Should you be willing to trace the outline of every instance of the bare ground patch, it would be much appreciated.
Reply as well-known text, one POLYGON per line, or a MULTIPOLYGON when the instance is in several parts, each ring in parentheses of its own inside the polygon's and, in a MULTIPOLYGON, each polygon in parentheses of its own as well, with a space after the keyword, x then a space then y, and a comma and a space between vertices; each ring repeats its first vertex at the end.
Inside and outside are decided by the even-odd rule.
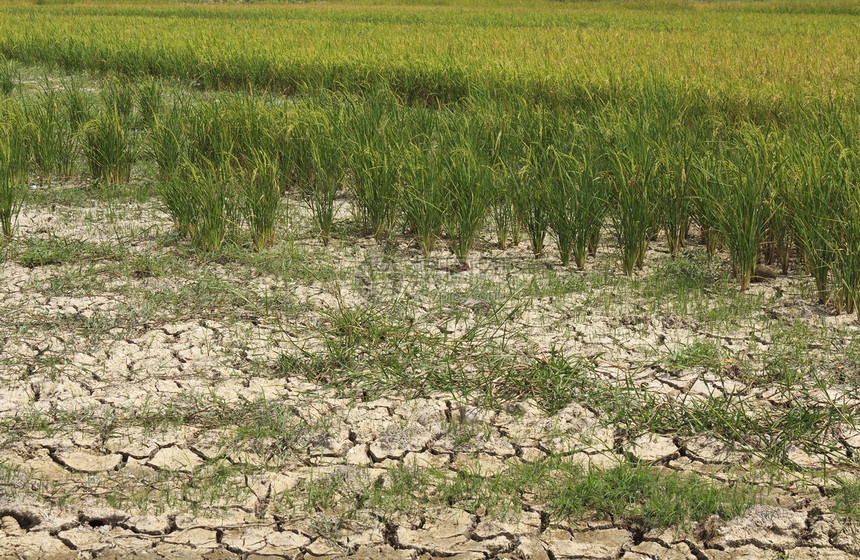
POLYGON ((798 270, 737 293, 722 261, 708 261, 694 242, 680 259, 652 249, 646 269, 630 279, 618 274, 615 254, 605 246, 582 273, 530 256, 524 247, 501 252, 486 239, 465 273, 441 250, 424 259, 405 237, 385 242, 336 238, 328 248, 301 237, 258 255, 235 246, 207 259, 176 238, 165 216, 149 203, 121 202, 84 207, 27 207, 16 239, 2 246, 0 378, 0 556, 16 557, 264 558, 699 558, 851 558, 860 552, 856 520, 860 343, 856 321, 813 303, 812 285, 798 270))

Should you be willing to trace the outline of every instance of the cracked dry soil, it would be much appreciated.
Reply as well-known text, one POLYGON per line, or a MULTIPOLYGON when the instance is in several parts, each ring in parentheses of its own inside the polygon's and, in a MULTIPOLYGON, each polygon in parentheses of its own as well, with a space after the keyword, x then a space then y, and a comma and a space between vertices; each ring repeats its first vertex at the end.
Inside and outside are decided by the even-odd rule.
MULTIPOLYGON (((661 368, 654 354, 669 355, 698 341, 718 341, 736 360, 772 351, 780 325, 809 325, 831 335, 830 345, 857 334, 856 321, 804 302, 800 273, 752 288, 750 310, 707 323, 707 312, 720 304, 703 303, 698 316, 644 303, 634 292, 618 294, 597 287, 564 293, 536 289, 532 277, 577 277, 572 271, 553 272, 518 248, 502 253, 487 246, 466 273, 452 274, 415 256, 404 240, 392 261, 372 242, 340 242, 323 251, 310 239, 295 241, 302 260, 327 266, 296 277, 242 264, 191 259, 172 239, 168 219, 150 205, 131 203, 115 207, 26 209, 0 271, 2 297, 0 415, 6 428, 0 438, 0 558, 189 558, 540 559, 707 560, 777 558, 839 560, 860 556, 860 526, 831 511, 834 479, 856 473, 860 433, 839 422, 821 432, 822 447, 787 447, 787 468, 766 470, 753 443, 733 445, 713 435, 622 430, 604 420, 601 410, 573 402, 548 415, 531 399, 510 399, 490 408, 464 394, 433 390, 375 395, 347 393, 275 367, 282 355, 300 355, 325 346, 315 330, 339 305, 363 309, 387 298, 416 310, 416 328, 433 330, 447 342, 465 336, 499 306, 515 307, 499 327, 522 335, 512 344, 530 356, 556 349, 591 357, 600 378, 629 382, 673 404, 729 394, 767 411, 784 405, 774 388, 697 367, 661 368), (736 519, 709 518, 686 527, 653 530, 630 520, 559 516, 538 496, 522 495, 503 513, 431 501, 411 507, 349 503, 379 488, 397 499, 396 472, 425 469, 444 479, 464 470, 490 480, 516 465, 533 463, 558 456, 598 469, 638 460, 669 472, 695 473, 723 483, 765 487, 760 503, 736 519), (21 258, 39 242, 70 248, 85 243, 97 248, 73 258, 21 258)), ((857 405, 856 384, 823 387, 821 398, 857 405)), ((612 250, 604 247, 590 275, 612 277, 612 250)), ((652 250, 651 270, 666 256, 652 250)))

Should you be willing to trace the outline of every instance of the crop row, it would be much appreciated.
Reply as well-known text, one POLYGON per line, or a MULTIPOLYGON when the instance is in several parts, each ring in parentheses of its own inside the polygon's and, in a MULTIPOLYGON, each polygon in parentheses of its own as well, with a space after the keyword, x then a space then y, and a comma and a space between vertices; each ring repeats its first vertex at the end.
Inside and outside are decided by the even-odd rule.
POLYGON ((448 6, 323 5, 283 6, 178 6, 174 3, 19 6, 0 6, 0 54, 29 65, 42 64, 72 71, 111 72, 136 77, 176 78, 208 88, 266 89, 286 94, 310 91, 338 91, 356 94, 387 88, 409 103, 448 104, 483 98, 578 108, 617 101, 648 105, 667 97, 682 99, 693 111, 749 116, 758 120, 787 117, 786 108, 793 100, 838 98, 844 103, 857 103, 859 38, 852 17, 837 14, 853 10, 838 0, 817 2, 773 1, 756 3, 600 2, 512 2, 481 7, 471 3, 448 6), (827 12, 812 17, 803 11, 827 12))
POLYGON ((807 117, 815 125, 776 130, 747 123, 685 122, 683 108, 634 113, 619 107, 586 116, 523 105, 512 111, 487 104, 457 111, 399 106, 395 95, 378 92, 361 98, 335 96, 288 100, 247 95, 172 99, 155 80, 136 84, 111 79, 96 97, 74 86, 45 90, 34 97, 8 97, 0 107, 0 220, 8 237, 31 173, 43 180, 72 176, 80 154, 92 179, 104 183, 126 183, 134 165, 144 159, 158 168, 157 192, 178 231, 207 251, 218 249, 243 224, 250 230, 255 249, 262 250, 276 241, 276 227, 285 215, 284 194, 300 196, 309 209, 321 241, 329 242, 338 197, 348 192, 363 232, 380 240, 406 230, 428 255, 441 238, 464 264, 477 238, 488 228, 501 248, 525 235, 535 256, 543 254, 546 238, 553 236, 562 262, 583 268, 589 255, 596 252, 601 231, 610 231, 625 274, 644 266, 648 245, 663 234, 672 254, 682 250, 695 223, 711 255, 724 246, 741 289, 746 289, 760 260, 775 263, 786 273, 792 257, 814 277, 820 299, 848 312, 856 309, 860 279, 860 124, 858 116, 823 108, 807 117))

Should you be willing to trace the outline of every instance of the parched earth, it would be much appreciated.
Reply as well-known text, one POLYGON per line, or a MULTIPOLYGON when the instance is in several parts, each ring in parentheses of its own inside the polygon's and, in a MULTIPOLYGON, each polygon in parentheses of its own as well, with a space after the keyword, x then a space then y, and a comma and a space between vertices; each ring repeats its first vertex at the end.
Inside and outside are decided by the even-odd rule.
MULTIPOLYGON (((368 558, 715 560, 734 558, 848 559, 860 556, 860 529, 845 498, 856 485, 860 432, 856 427, 860 355, 857 320, 815 303, 810 283, 799 271, 757 285, 740 295, 726 277, 726 262, 708 262, 693 241, 684 259, 671 259, 656 242, 646 269, 632 280, 619 275, 608 243, 582 273, 560 268, 551 251, 535 261, 524 243, 503 252, 484 241, 466 271, 458 272, 443 250, 424 260, 406 238, 379 245, 344 230, 329 248, 305 237, 282 243, 260 257, 240 248, 209 258, 188 247, 152 203, 117 202, 29 206, 21 216, 16 239, 2 246, 0 348, 0 519, 0 558, 368 558), (547 484, 579 464, 583 474, 642 464, 659 473, 690 475, 749 494, 749 506, 730 519, 709 515, 664 526, 637 515, 615 516, 592 504, 580 512, 564 510, 547 484), (540 385, 535 374, 561 354, 580 368, 557 370, 540 385), (540 464, 543 480, 508 482, 540 464)), ((294 208, 294 227, 302 231, 302 218, 294 208)))

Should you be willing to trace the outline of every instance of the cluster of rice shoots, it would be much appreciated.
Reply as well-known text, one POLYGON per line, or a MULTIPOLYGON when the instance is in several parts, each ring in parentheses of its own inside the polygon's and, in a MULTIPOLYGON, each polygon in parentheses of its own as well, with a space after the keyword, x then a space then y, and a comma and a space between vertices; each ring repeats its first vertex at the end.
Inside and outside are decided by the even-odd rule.
MULTIPOLYGON (((490 168, 480 155, 482 151, 474 138, 461 138, 460 142, 445 150, 443 157, 443 188, 445 203, 442 222, 449 241, 451 250, 461 263, 466 263, 469 255, 475 243, 478 234, 484 223, 489 207, 489 198, 488 194, 492 178, 490 168)), ((467 127, 466 132, 475 130, 467 127)))
POLYGON ((104 111, 115 113, 125 126, 131 126, 134 117, 135 101, 135 90, 133 84, 128 79, 120 77, 112 77, 103 81, 100 90, 100 95, 104 111))
POLYGON ((775 171, 778 163, 775 159, 774 138, 755 130, 748 130, 745 135, 742 143, 729 147, 722 144, 716 147, 715 156, 711 161, 711 168, 702 170, 705 175, 696 194, 701 200, 702 207, 719 232, 729 251, 733 272, 742 291, 747 290, 757 266, 759 253, 771 218, 771 211, 767 204, 767 198, 777 176, 775 171))
POLYGON ((187 179, 197 201, 197 211, 191 230, 192 238, 204 252, 211 252, 220 249, 230 233, 236 230, 239 222, 239 205, 235 199, 234 174, 228 167, 217 167, 211 164, 205 164, 201 166, 192 166, 188 168, 187 179))
POLYGON ((814 144, 795 147, 792 153, 792 165, 796 178, 796 183, 790 192, 788 203, 793 236, 803 264, 814 280, 819 303, 828 303, 830 296, 829 275, 835 259, 835 247, 831 240, 830 220, 837 207, 839 196, 840 180, 837 161, 840 156, 833 145, 821 139, 814 144))
POLYGON ((550 221, 548 206, 549 184, 555 163, 554 148, 556 139, 553 127, 547 121, 544 113, 531 111, 520 118, 514 141, 518 143, 518 154, 507 161, 507 189, 517 221, 525 229, 534 257, 540 256, 543 252, 550 221))
POLYGON ((279 140, 284 131, 285 121, 283 114, 275 108, 270 106, 268 101, 252 95, 230 97, 221 110, 220 126, 227 137, 235 140, 229 148, 232 152, 235 164, 244 169, 251 170, 257 165, 260 154, 264 152, 271 160, 279 160, 279 140))
POLYGON ((791 225, 791 219, 789 202, 792 197, 791 191, 793 186, 789 178, 788 158, 783 156, 779 151, 777 156, 773 171, 773 175, 766 201, 767 209, 770 217, 764 240, 764 259, 767 264, 778 266, 783 274, 787 274, 789 268, 792 236, 791 225))
POLYGON ((658 169, 657 154, 645 135, 638 130, 628 134, 626 141, 623 145, 610 147, 608 155, 611 174, 611 193, 610 214, 617 243, 620 253, 622 270, 629 275, 643 267, 645 255, 657 223, 659 198, 655 182, 658 169))
POLYGON ((188 141, 185 129, 185 121, 183 113, 179 107, 175 107, 155 117, 148 133, 146 153, 150 159, 155 163, 158 169, 160 179, 165 180, 175 176, 183 159, 188 158, 188 141))
POLYGON ((831 210, 832 240, 835 256, 833 270, 836 293, 835 302, 838 313, 851 313, 856 311, 860 319, 860 153, 855 149, 840 149, 840 156, 837 163, 839 192, 839 203, 831 210))
POLYGON ((72 174, 75 152, 74 137, 66 120, 65 115, 57 94, 53 90, 47 89, 38 95, 27 106, 27 118, 29 122, 29 139, 35 168, 42 183, 54 176, 61 178, 69 178, 72 174))
POLYGON ((0 95, 7 96, 11 95, 14 91, 20 88, 21 80, 21 74, 20 67, 16 61, 12 60, 7 60, 0 58, 0 95))
POLYGON ((520 240, 520 226, 513 203, 514 198, 512 190, 513 186, 511 172, 507 164, 519 157, 518 141, 506 119, 496 125, 489 162, 493 176, 494 187, 489 194, 490 213, 494 227, 499 248, 503 250, 507 249, 509 245, 517 245, 520 240))
POLYGON ((239 198, 242 215, 250 230, 254 249, 259 252, 273 245, 276 239, 276 226, 282 215, 284 208, 281 202, 281 187, 278 160, 261 151, 253 155, 252 165, 245 169, 239 183, 239 198))
POLYGON ((307 114, 295 124, 291 141, 292 166, 294 170, 294 176, 299 179, 299 193, 310 210, 317 229, 317 234, 324 245, 329 245, 335 212, 335 200, 345 178, 345 171, 342 130, 339 126, 339 115, 324 111, 307 114))
POLYGON ((213 165, 218 168, 227 168, 234 165, 235 151, 237 140, 237 131, 230 125, 231 114, 223 109, 223 104, 218 102, 193 105, 184 107, 182 111, 187 128, 186 159, 197 166, 213 165))
POLYGON ((77 134, 92 117, 92 105, 89 97, 76 81, 72 81, 65 84, 61 96, 61 103, 63 106, 66 118, 72 133, 77 134))
POLYGON ((395 223, 399 185, 399 165, 392 146, 396 131, 391 129, 403 124, 392 119, 397 112, 390 98, 377 95, 361 105, 353 104, 349 107, 348 123, 350 135, 347 141, 348 151, 348 162, 353 176, 352 191, 357 208, 358 218, 364 230, 378 241, 386 237, 391 231, 395 223))
POLYGON ((88 164, 91 177, 97 181, 114 185, 127 183, 130 177, 132 166, 137 156, 136 146, 132 138, 131 133, 119 112, 113 107, 109 107, 87 124, 83 132, 82 150, 88 164))
POLYGON ((548 194, 548 208, 551 229, 554 233, 563 265, 568 266, 572 256, 577 269, 583 270, 590 243, 597 237, 605 219, 607 205, 604 180, 599 174, 591 142, 587 142, 584 146, 578 147, 572 155, 555 153, 555 170, 548 194))
POLYGON ((136 93, 140 124, 145 128, 149 128, 154 124, 157 117, 163 109, 164 101, 161 83, 154 79, 147 79, 138 85, 136 93))
POLYGON ((690 175, 696 171, 692 164, 696 148, 694 139, 684 136, 674 139, 667 139, 660 145, 659 170, 657 177, 660 205, 660 223, 665 233, 668 247, 671 255, 675 255, 684 248, 687 235, 690 228, 693 210, 691 196, 690 175))
POLYGON ((216 251, 222 247, 229 235, 238 229, 240 218, 240 202, 236 199, 235 172, 228 167, 218 167, 210 163, 196 164, 184 161, 177 174, 157 184, 157 191, 166 210, 171 216, 177 230, 181 235, 186 236, 204 252, 216 251))
POLYGON ((8 239, 13 235, 15 223, 21 210, 26 192, 26 185, 29 173, 30 152, 25 134, 24 117, 20 108, 17 104, 4 103, 0 108, 0 167, 0 228, 4 237, 8 239))
POLYGON ((400 147, 398 151, 403 165, 399 203, 401 211, 409 227, 415 236, 422 253, 426 256, 432 252, 442 230, 447 201, 444 187, 444 171, 442 159, 439 149, 410 143, 400 147))

